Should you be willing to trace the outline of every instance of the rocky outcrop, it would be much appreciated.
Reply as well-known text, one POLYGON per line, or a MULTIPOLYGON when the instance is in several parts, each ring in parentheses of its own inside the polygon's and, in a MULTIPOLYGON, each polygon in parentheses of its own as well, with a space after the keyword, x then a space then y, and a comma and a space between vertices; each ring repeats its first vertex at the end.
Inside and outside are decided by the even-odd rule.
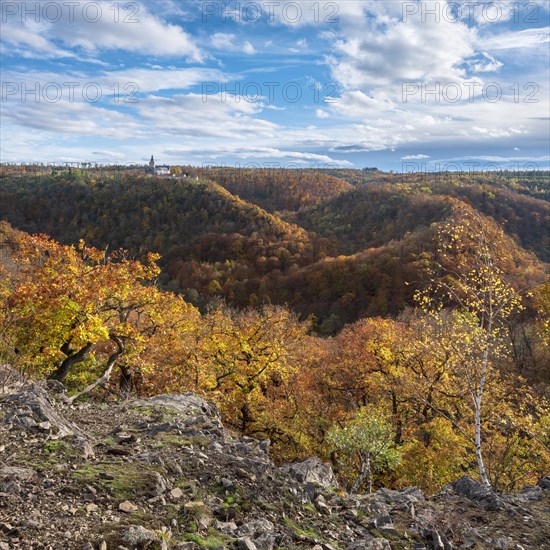
POLYGON ((75 436, 85 437, 83 432, 73 423, 68 421, 57 412, 54 407, 48 393, 43 387, 33 384, 15 393, 2 397, 2 406, 6 411, 2 422, 12 425, 18 425, 31 431, 46 432, 62 437, 75 436))
POLYGON ((316 457, 312 457, 302 462, 292 464, 283 466, 283 470, 289 474, 294 479, 301 483, 313 483, 325 488, 338 486, 338 484, 331 467, 316 457))
POLYGON ((480 506, 488 510, 502 510, 505 506, 504 501, 495 493, 491 489, 476 481, 468 476, 463 476, 455 482, 450 485, 450 489, 454 491, 457 495, 463 496, 475 502, 480 506))
POLYGON ((190 392, 183 394, 169 394, 159 395, 145 399, 137 400, 133 402, 133 407, 162 407, 175 410, 181 416, 200 422, 204 416, 221 428, 222 426, 220 413, 215 405, 190 392))
POLYGON ((43 388, 32 385, 0 400, 0 549, 139 550, 197 550, 203 548, 258 550, 314 550, 500 548, 543 548, 550 535, 545 515, 550 506, 548 477, 515 496, 493 496, 471 478, 462 478, 431 499, 414 487, 398 490, 382 489, 371 495, 346 495, 339 487, 330 466, 315 458, 277 468, 269 457, 269 442, 240 437, 224 429, 217 408, 194 394, 156 396, 123 404, 84 404, 75 406, 50 398, 43 388), (95 456, 84 457, 78 441, 95 441, 95 456))

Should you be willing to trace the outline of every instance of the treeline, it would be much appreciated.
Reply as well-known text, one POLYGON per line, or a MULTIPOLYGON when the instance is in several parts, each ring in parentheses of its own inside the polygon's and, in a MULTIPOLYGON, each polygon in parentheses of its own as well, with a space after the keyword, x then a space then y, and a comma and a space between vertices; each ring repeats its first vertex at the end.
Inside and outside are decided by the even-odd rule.
POLYGON ((178 295, 158 289, 154 282, 159 273, 155 254, 140 262, 121 251, 106 252, 84 244, 61 245, 45 236, 28 236, 0 224, 0 240, 5 261, 0 264, 0 364, 9 364, 36 378, 54 378, 67 384, 73 400, 100 391, 118 399, 134 394, 194 391, 218 403, 226 423, 245 434, 272 440, 272 450, 279 461, 316 454, 332 461, 343 481, 352 487, 362 466, 346 451, 355 441, 346 442, 346 427, 361 423, 362 429, 371 430, 391 452, 391 459, 373 461, 374 482, 391 488, 414 484, 432 492, 463 473, 479 474, 479 455, 483 457, 486 481, 498 490, 513 490, 536 480, 550 468, 550 411, 548 405, 550 285, 530 284, 524 292, 510 284, 505 271, 515 260, 503 231, 466 208, 452 221, 440 224, 435 234, 434 258, 426 267, 425 286, 414 294, 415 309, 409 308, 396 319, 375 317, 349 324, 336 337, 321 339, 311 333, 312 320, 302 321, 287 308, 271 306, 236 311, 220 305, 202 313, 178 295), (521 313, 529 299, 538 313, 526 326, 521 313), (517 362, 517 353, 531 354, 536 371, 530 371, 517 362), (483 374, 483 408, 473 399, 483 374), (515 336, 521 328, 529 340, 524 346, 515 336), (481 425, 482 448, 476 450, 475 440, 481 425))
POLYGON ((213 183, 180 181, 132 176, 102 180, 73 178, 66 174, 57 176, 22 179, 3 179, 0 193, 2 216, 18 227, 31 232, 44 231, 65 242, 81 238, 102 246, 124 247, 135 252, 141 249, 163 251, 167 257, 174 253, 186 254, 200 261, 223 261, 233 256, 233 247, 206 245, 207 253, 203 252, 201 242, 238 233, 241 238, 239 253, 251 256, 270 255, 279 248, 288 247, 293 262, 300 263, 300 248, 307 248, 309 239, 306 232, 266 213, 258 207, 234 197, 221 187, 213 183))
MULTIPOLYGON (((449 223, 459 225, 465 214, 474 215, 477 211, 461 202, 450 199, 446 204, 445 216, 429 225, 419 227, 399 240, 392 240, 389 244, 370 248, 353 255, 330 258, 284 275, 267 283, 268 295, 275 296, 304 315, 314 313, 319 322, 317 327, 320 334, 335 334, 345 325, 363 317, 396 315, 408 307, 414 306, 414 293, 425 285, 438 252, 435 237, 442 226, 449 223)), ((509 280, 518 288, 524 288, 545 279, 545 268, 536 257, 520 248, 511 237, 504 235, 496 263, 506 274, 509 280)), ((534 316, 534 308, 528 299, 523 316, 527 318, 534 316)), ((484 218, 484 223, 489 227, 498 227, 493 221, 484 218)))
POLYGON ((373 170, 332 169, 323 172, 349 182, 354 185, 373 183, 385 183, 413 185, 428 188, 441 184, 466 185, 474 183, 508 189, 517 193, 548 201, 550 200, 550 171, 546 170, 521 171, 517 170, 473 171, 475 170, 433 172, 423 171, 396 173, 390 173, 373 170))

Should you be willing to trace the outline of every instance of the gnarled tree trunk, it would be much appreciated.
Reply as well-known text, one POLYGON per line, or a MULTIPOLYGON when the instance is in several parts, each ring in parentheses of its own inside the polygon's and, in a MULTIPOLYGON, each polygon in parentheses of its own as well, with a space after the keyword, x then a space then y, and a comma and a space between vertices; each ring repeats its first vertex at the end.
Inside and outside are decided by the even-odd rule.
POLYGON ((106 368, 102 376, 82 390, 82 391, 68 399, 69 404, 73 402, 84 394, 88 393, 96 387, 105 384, 109 381, 116 362, 125 351, 124 340, 116 335, 110 335, 110 338, 116 343, 117 349, 109 358, 107 362, 106 368))
POLYGON ((51 374, 49 378, 60 382, 63 382, 73 366, 76 364, 85 360, 89 354, 93 346, 93 343, 87 343, 84 347, 77 351, 72 350, 69 343, 65 343, 61 348, 61 350, 67 357, 59 364, 57 369, 51 374))

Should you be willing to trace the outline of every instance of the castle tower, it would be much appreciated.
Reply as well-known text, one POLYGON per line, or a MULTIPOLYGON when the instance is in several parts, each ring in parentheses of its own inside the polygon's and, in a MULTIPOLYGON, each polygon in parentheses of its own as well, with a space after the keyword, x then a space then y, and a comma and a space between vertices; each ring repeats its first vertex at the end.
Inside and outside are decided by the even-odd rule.
POLYGON ((155 167, 155 163, 153 155, 152 154, 151 159, 149 163, 149 167, 151 168, 154 168, 155 167))

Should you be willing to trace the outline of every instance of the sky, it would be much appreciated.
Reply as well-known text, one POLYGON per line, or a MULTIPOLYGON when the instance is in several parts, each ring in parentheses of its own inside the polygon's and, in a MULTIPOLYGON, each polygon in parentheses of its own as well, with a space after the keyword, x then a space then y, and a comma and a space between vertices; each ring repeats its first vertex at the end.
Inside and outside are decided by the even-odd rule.
POLYGON ((193 0, 115 1, 1 1, 1 162, 39 162, 146 163, 153 154, 157 162, 172 165, 311 168, 353 168, 376 167, 387 171, 406 172, 458 170, 545 170, 550 164, 549 128, 550 4, 547 0, 513 1, 386 1, 352 0, 246 1, 193 0))

